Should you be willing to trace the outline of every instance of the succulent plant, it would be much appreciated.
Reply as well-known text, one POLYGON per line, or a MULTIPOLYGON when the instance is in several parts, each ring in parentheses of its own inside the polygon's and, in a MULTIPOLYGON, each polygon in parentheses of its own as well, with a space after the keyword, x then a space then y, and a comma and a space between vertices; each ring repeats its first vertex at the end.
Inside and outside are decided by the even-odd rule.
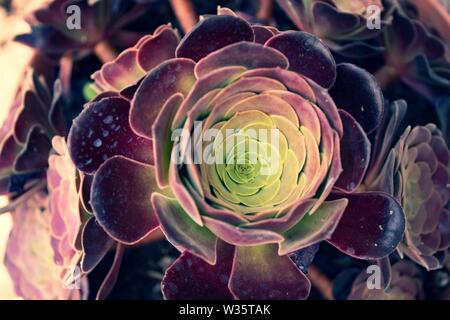
POLYGON ((405 236, 398 248, 398 252, 402 255, 406 255, 417 263, 430 270, 441 268, 445 257, 445 253, 450 245, 450 240, 449 236, 450 226, 449 202, 450 198, 450 151, 440 130, 433 123, 425 126, 408 127, 400 136, 398 142, 393 138, 399 136, 399 128, 406 111, 406 102, 397 100, 392 106, 386 125, 380 130, 376 152, 377 156, 364 183, 364 188, 370 190, 384 191, 394 196, 403 207, 406 217, 406 227, 405 236))
POLYGON ((278 0, 279 5, 281 6, 292 21, 299 29, 313 34, 323 39, 332 50, 341 55, 350 58, 360 58, 378 54, 384 50, 377 39, 380 35, 385 24, 385 21, 380 22, 380 28, 368 28, 369 23, 368 19, 376 13, 367 9, 371 6, 377 6, 380 12, 383 8, 382 0, 354 0, 350 1, 334 0, 278 0))
POLYGON ((440 34, 433 28, 426 24, 425 18, 420 14, 427 6, 426 1, 416 1, 388 0, 386 3, 385 15, 390 17, 391 21, 388 27, 385 29, 384 40, 386 66, 383 71, 391 74, 387 77, 393 78, 398 77, 407 84, 431 100, 433 100, 440 95, 450 95, 450 64, 448 43, 444 37, 446 34, 440 34))
POLYGON ((82 0, 54 0, 46 7, 36 10, 29 19, 32 29, 31 33, 17 36, 16 40, 35 48, 42 54, 50 58, 57 59, 63 55, 70 53, 77 57, 81 57, 86 52, 93 50, 95 46, 105 40, 109 40, 115 44, 127 47, 139 38, 139 34, 122 29, 128 24, 142 15, 146 10, 146 2, 153 2, 149 0, 134 0, 130 1, 120 0, 100 0, 96 1, 82 0), (81 28, 72 27, 67 24, 73 22, 70 17, 77 11, 67 10, 75 6, 79 8, 81 28))
POLYGON ((423 280, 420 272, 414 264, 408 261, 401 261, 392 266, 392 280, 390 286, 387 290, 374 288, 375 289, 369 289, 367 285, 367 278, 370 276, 364 271, 355 279, 352 290, 348 298, 350 300, 418 300, 423 299, 423 280))
POLYGON ((52 216, 48 209, 48 197, 43 193, 35 193, 32 197, 20 204, 15 210, 13 216, 13 226, 6 249, 5 264, 10 275, 17 295, 24 299, 37 300, 55 300, 72 299, 76 300, 86 298, 87 292, 87 284, 86 279, 72 278, 77 274, 72 267, 67 269, 61 259, 71 259, 75 250, 71 247, 64 247, 65 242, 59 241, 58 251, 54 251, 55 247, 55 232, 62 232, 61 226, 55 229, 52 216))
MULTIPOLYGON (((48 165, 48 157, 51 147, 51 140, 54 135, 67 133, 68 129, 63 112, 62 85, 60 80, 53 82, 52 78, 36 70, 28 72, 23 85, 14 103, 10 108, 8 115, 1 128, 0 160, 0 193, 14 199, 7 208, 1 211, 6 212, 14 208, 15 204, 37 189, 45 187, 45 176, 48 165)), ((52 67, 47 70, 54 71, 52 67)))
MULTIPOLYGON (((328 48, 317 37, 298 31, 279 32, 276 28, 251 25, 228 9, 221 8, 218 15, 204 17, 180 42, 176 31, 166 25, 158 28, 154 35, 145 37, 94 75, 99 95, 87 104, 72 126, 68 140, 71 159, 87 181, 81 198, 105 234, 124 246, 139 243, 158 229, 162 230, 169 241, 183 253, 167 272, 163 282, 165 298, 203 298, 290 299, 307 298, 310 282, 289 257, 290 253, 325 240, 352 256, 363 259, 383 258, 393 251, 403 236, 404 225, 402 209, 393 198, 383 193, 346 194, 342 192, 349 185, 354 191, 359 185, 370 161, 370 147, 366 132, 373 132, 381 121, 383 110, 383 97, 373 78, 366 71, 350 65, 336 65, 328 48), (274 140, 252 135, 251 129, 270 129, 280 134, 274 140), (207 142, 190 141, 190 136, 206 132, 214 133, 207 142), (342 173, 341 155, 346 153, 350 161, 342 173), (331 89, 343 110, 338 110, 327 90, 331 89), (225 143, 243 138, 228 151, 225 143), (346 100, 344 92, 353 90, 346 100), (336 184, 340 191, 331 193, 336 184), (245 151, 236 152, 239 144, 245 151)), ((87 238, 85 244, 94 246, 95 237, 87 238)))

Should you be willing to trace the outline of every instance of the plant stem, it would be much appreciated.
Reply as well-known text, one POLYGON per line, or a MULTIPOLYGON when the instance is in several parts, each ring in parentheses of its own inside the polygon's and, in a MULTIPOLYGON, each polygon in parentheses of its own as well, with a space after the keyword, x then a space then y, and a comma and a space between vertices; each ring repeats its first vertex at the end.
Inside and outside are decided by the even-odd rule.
POLYGON ((105 63, 113 61, 117 56, 118 55, 114 48, 113 48, 105 41, 101 41, 103 42, 100 42, 95 46, 94 51, 96 55, 102 63, 105 63))
POLYGON ((188 33, 198 22, 198 18, 191 0, 170 0, 170 3, 177 18, 184 32, 184 33, 188 33))
POLYGON ((382 89, 384 89, 395 80, 397 79, 397 74, 394 68, 390 65, 386 64, 375 73, 375 77, 378 83, 382 89))
POLYGON ((315 266, 311 265, 308 270, 308 272, 307 276, 311 282, 314 287, 322 294, 325 299, 330 300, 334 300, 332 292, 332 284, 330 280, 315 266))
POLYGON ((266 21, 272 18, 273 2, 273 0, 261 0, 260 3, 260 7, 257 13, 257 18, 261 20, 266 21))
POLYGON ((46 186, 46 180, 42 180, 31 187, 20 195, 20 196, 13 200, 9 202, 7 206, 0 208, 0 215, 3 214, 14 211, 17 207, 18 206, 26 201, 32 197, 36 192, 40 190, 46 186))

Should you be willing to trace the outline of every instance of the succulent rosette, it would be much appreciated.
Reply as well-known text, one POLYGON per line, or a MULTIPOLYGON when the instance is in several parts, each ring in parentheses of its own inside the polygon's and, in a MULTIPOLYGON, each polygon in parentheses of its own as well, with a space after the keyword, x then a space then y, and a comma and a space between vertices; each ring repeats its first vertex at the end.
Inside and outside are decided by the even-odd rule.
MULTIPOLYGON (((297 31, 279 32, 276 28, 252 25, 223 7, 217 15, 204 17, 181 41, 176 31, 166 24, 144 38, 94 75, 100 95, 86 105, 82 113, 74 120, 68 140, 71 158, 86 182, 80 197, 106 235, 123 246, 139 243, 158 229, 162 230, 169 241, 183 253, 168 270, 163 281, 163 292, 166 298, 279 299, 300 299, 309 296, 310 282, 289 257, 290 253, 325 240, 352 256, 363 259, 374 259, 386 256, 394 250, 403 235, 403 213, 397 202, 385 193, 346 195, 344 186, 358 187, 367 168, 370 157, 370 148, 366 132, 373 132, 379 124, 383 110, 382 95, 373 78, 363 70, 349 65, 336 65, 328 48, 313 35, 297 31), (351 169, 343 172, 342 147, 358 157, 348 156, 351 169), (251 130, 267 130, 278 133, 275 138, 264 139, 251 130), (339 111, 328 92, 354 91, 346 97, 337 95, 339 111), (335 185, 342 187, 329 198, 335 185), (350 78, 351 85, 341 82, 342 78, 350 78)), ((85 241, 88 246, 95 238, 86 237, 85 241)))
MULTIPOLYGON (((7 212, 14 208, 15 204, 26 198, 26 195, 33 192, 37 189, 45 187, 46 170, 48 166, 48 156, 51 149, 51 140, 54 135, 67 133, 67 126, 63 111, 62 85, 60 80, 52 82, 50 76, 37 70, 28 72, 23 85, 14 103, 11 107, 7 118, 4 122, 1 129, 0 158, 0 194, 9 196, 14 199, 7 208, 2 209, 2 212, 7 212)), ((47 70, 55 71, 54 67, 47 70)))
POLYGON ((381 0, 354 0, 350 1, 340 0, 279 0, 277 1, 295 25, 301 30, 312 33, 324 40, 330 49, 343 56, 350 58, 361 58, 379 54, 384 50, 377 39, 380 35, 385 25, 385 21, 380 22, 380 28, 368 28, 370 18, 383 9, 383 4, 381 0), (377 10, 370 10, 371 6, 376 6, 377 10))
POLYGON ((72 53, 76 57, 80 57, 87 51, 91 51, 99 43, 106 40, 118 45, 128 47, 141 36, 135 32, 124 29, 128 24, 145 13, 147 8, 146 3, 157 1, 149 0, 126 1, 122 0, 100 0, 96 1, 82 0, 55 0, 45 7, 37 10, 28 18, 33 30, 29 33, 17 36, 16 40, 37 49, 42 55, 52 58, 58 58, 67 53, 72 53))
POLYGON ((440 130, 433 123, 425 126, 408 127, 400 136, 399 141, 395 142, 394 137, 399 136, 399 128, 407 109, 404 100, 393 103, 386 127, 380 131, 376 152, 379 156, 375 159, 364 184, 365 189, 384 191, 392 195, 402 204, 406 217, 406 229, 404 238, 398 248, 398 252, 402 255, 406 255, 417 263, 430 270, 441 268, 447 251, 450 245, 449 233, 450 227, 449 201, 450 197, 450 151, 440 130))
POLYGON ((366 271, 363 271, 355 280, 353 284, 352 290, 348 298, 350 300, 418 300, 423 299, 423 280, 421 274, 416 265, 408 261, 401 261, 392 266, 392 280, 390 286, 387 290, 374 288, 370 290, 367 285, 367 281, 369 276, 366 271))
POLYGON ((428 10, 426 1, 414 1, 388 0, 386 6, 385 15, 390 17, 391 21, 389 25, 385 30, 384 39, 386 66, 383 71, 386 77, 391 78, 399 77, 407 84, 428 98, 433 99, 440 95, 450 95, 450 62, 448 54, 448 44, 445 37, 448 30, 444 26, 442 30, 437 30, 425 24, 426 20, 422 14, 424 10, 428 10))
POLYGON ((87 293, 87 280, 78 278, 74 268, 67 270, 59 260, 61 255, 70 259, 73 255, 73 249, 61 246, 56 253, 52 244, 56 230, 52 224, 52 215, 49 211, 47 196, 41 192, 35 194, 16 208, 13 216, 13 226, 6 249, 5 264, 13 282, 16 294, 26 300, 63 300, 72 299, 77 300, 85 298, 87 293))

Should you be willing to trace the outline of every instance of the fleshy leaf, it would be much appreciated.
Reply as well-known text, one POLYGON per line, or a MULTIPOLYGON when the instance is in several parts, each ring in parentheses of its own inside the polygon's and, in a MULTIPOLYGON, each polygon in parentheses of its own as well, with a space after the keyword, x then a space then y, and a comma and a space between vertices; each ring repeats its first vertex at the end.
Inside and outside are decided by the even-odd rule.
POLYGON ((102 300, 106 299, 113 289, 116 283, 117 282, 125 248, 122 244, 117 244, 116 251, 111 269, 110 269, 98 291, 96 296, 96 300, 102 300))
POLYGON ((353 192, 358 188, 364 178, 366 172, 370 161, 371 145, 369 139, 360 125, 350 114, 343 110, 339 110, 344 129, 343 136, 340 142, 342 164, 343 170, 335 186, 340 189, 347 192, 353 192))
POLYGON ((216 264, 216 246, 217 238, 205 227, 200 226, 187 214, 176 200, 169 198, 157 193, 151 195, 151 200, 156 215, 159 221, 161 229, 171 243, 181 251, 187 250, 192 253, 200 257, 212 265, 216 264))
POLYGON ((246 300, 292 300, 305 299, 309 294, 310 288, 310 284, 308 279, 288 256, 278 256, 276 245, 261 245, 263 246, 243 247, 236 247, 235 254, 230 280, 230 290, 236 298, 246 300))
POLYGON ((374 77, 366 71, 351 64, 344 63, 337 66, 337 76, 335 84, 331 89, 330 93, 334 100, 338 108, 343 109, 353 116, 361 125, 367 133, 371 133, 380 125, 384 110, 384 98, 381 90, 374 77))
POLYGON ((165 299, 174 300, 189 300, 193 299, 206 300, 232 300, 233 297, 228 287, 229 278, 231 271, 234 251, 234 247, 220 242, 217 246, 217 253, 218 255, 217 264, 213 266, 209 264, 202 259, 186 251, 168 268, 162 281, 162 291, 165 299))
POLYGON ((137 61, 138 53, 138 49, 127 49, 119 55, 115 61, 107 63, 103 66, 101 70, 102 76, 106 83, 113 88, 118 91, 122 90, 130 85, 134 84, 136 82, 145 75, 145 71, 140 67, 137 61))
POLYGON ((195 65, 193 61, 188 59, 171 59, 155 68, 146 76, 137 90, 133 100, 130 115, 130 123, 134 131, 138 134, 148 138, 152 138, 152 125, 164 105, 170 97, 177 93, 181 93, 186 97, 196 80, 194 73, 194 69, 195 65))
POLYGON ((81 267, 84 273, 88 273, 94 269, 107 253, 113 246, 115 242, 112 238, 108 236, 100 225, 99 225, 94 217, 91 217, 87 222, 84 227, 82 234, 82 240, 83 256, 81 262, 81 267))
POLYGON ((199 78, 220 68, 230 66, 242 66, 248 69, 263 68, 270 68, 279 67, 284 69, 288 67, 288 62, 285 56, 275 49, 269 48, 259 44, 247 42, 240 42, 228 46, 211 54, 199 61, 195 69, 196 76, 199 78))
POLYGON ((309 267, 312 263, 316 255, 320 248, 320 243, 319 243, 312 245, 300 250, 296 251, 289 255, 290 257, 300 269, 302 272, 307 273, 307 271, 309 267))
POLYGON ((252 26, 255 36, 255 43, 265 44, 270 38, 274 36, 275 32, 274 34, 273 30, 272 30, 265 26, 258 25, 254 25, 252 26))
POLYGON ((302 249, 322 241, 330 238, 337 226, 343 214, 348 202, 346 199, 340 199, 335 201, 325 202, 312 214, 307 215, 295 226, 283 234, 285 241, 281 242, 279 248, 279 254, 287 254, 297 250, 302 249))
POLYGON ((162 108, 153 125, 152 130, 152 135, 154 138, 154 154, 157 182, 160 187, 166 187, 169 183, 169 168, 171 160, 171 151, 173 143, 171 140, 171 125, 174 118, 179 107, 183 101, 183 95, 178 93, 169 98, 162 108))
POLYGON ((319 38, 305 32, 297 31, 287 31, 273 37, 265 45, 274 48, 280 51, 288 58, 290 66, 290 70, 297 72, 313 80, 324 88, 330 88, 334 83, 336 79, 336 65, 333 57, 330 51, 322 42, 319 38))
POLYGON ((368 193, 350 194, 333 194, 330 198, 346 198, 350 201, 337 228, 329 241, 334 246, 345 253, 353 257, 366 260, 369 259, 373 260, 385 257, 394 251, 403 237, 405 229, 405 219, 403 211, 401 207, 394 198, 385 193, 379 192, 366 192, 368 193))
POLYGON ((103 162, 113 156, 119 155, 148 164, 153 164, 153 150, 152 141, 138 136, 132 131, 129 125, 128 118, 130 106, 128 101, 122 98, 116 97, 109 97, 88 105, 74 121, 68 139, 68 143, 71 156, 74 163, 79 170, 89 174, 94 173, 103 162))
POLYGON ((212 218, 207 217, 203 217, 206 226, 215 234, 219 237, 225 239, 229 243, 236 245, 248 246, 251 245, 258 245, 270 243, 277 243, 283 240, 283 238, 280 234, 268 230, 260 229, 256 229, 242 228, 235 226, 229 224, 229 223, 220 221, 212 218))
POLYGON ((137 58, 140 65, 145 71, 149 71, 161 63, 167 60, 175 57, 175 51, 177 46, 179 42, 179 37, 176 31, 169 26, 162 29, 158 34, 143 42, 139 48, 139 50, 137 58))
POLYGON ((14 169, 19 172, 25 172, 37 170, 46 168, 48 165, 48 155, 51 149, 51 145, 50 141, 48 137, 42 130, 39 126, 35 126, 29 133, 26 144, 24 148, 18 156, 16 160, 14 165, 14 169))
POLYGON ((147 236, 158 227, 158 222, 152 211, 151 201, 150 196, 153 191, 157 191, 156 185, 154 168, 120 156, 115 156, 106 161, 98 170, 95 175, 92 187, 91 200, 91 204, 98 222, 110 236, 120 242, 128 244, 133 244, 138 242, 147 236))
POLYGON ((211 16, 203 19, 185 36, 179 45, 176 52, 177 57, 182 57, 191 59, 197 62, 198 61, 212 52, 231 44, 243 41, 253 42, 254 38, 253 28, 244 20, 238 17, 225 15, 221 15, 219 16, 211 16))
POLYGON ((83 174, 81 178, 80 190, 79 195, 81 204, 86 211, 92 213, 92 208, 90 203, 91 189, 92 184, 94 176, 92 175, 83 174))
POLYGON ((47 117, 50 106, 45 104, 39 97, 35 92, 30 90, 25 93, 23 99, 23 106, 15 120, 14 127, 14 134, 16 138, 19 142, 25 143, 28 137, 29 133, 34 127, 38 125, 44 129, 45 131, 50 130, 47 117))

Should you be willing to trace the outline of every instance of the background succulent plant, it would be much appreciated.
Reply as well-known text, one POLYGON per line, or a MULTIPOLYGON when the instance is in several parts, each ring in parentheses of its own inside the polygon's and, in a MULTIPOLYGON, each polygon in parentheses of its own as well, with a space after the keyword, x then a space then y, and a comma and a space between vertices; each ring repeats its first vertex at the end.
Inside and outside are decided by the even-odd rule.
POLYGON ((294 23, 301 30, 309 32, 323 39, 332 50, 341 55, 351 58, 360 58, 381 53, 383 49, 379 42, 376 38, 381 35, 385 22, 380 20, 380 27, 368 28, 370 24, 368 19, 373 19, 376 13, 383 9, 383 5, 381 0, 357 0, 353 1, 329 0, 278 0, 279 4, 294 23), (371 10, 369 6, 377 7, 379 10, 371 10))
POLYGON ((402 205, 406 216, 406 228, 405 237, 398 249, 399 253, 405 254, 413 260, 428 269, 434 269, 441 268, 449 244, 448 233, 450 229, 448 208, 450 187, 449 168, 450 153, 440 130, 433 124, 411 128, 409 126, 400 136, 398 142, 393 138, 399 135, 399 128, 406 111, 406 105, 404 101, 399 101, 393 104, 387 126, 381 131, 377 153, 379 157, 374 160, 374 164, 366 180, 366 188, 373 190, 382 190, 394 195, 402 205))
POLYGON ((406 261, 399 261, 392 268, 392 280, 389 289, 386 290, 382 289, 368 289, 367 282, 368 274, 364 271, 355 279, 352 290, 348 298, 350 300, 418 300, 422 299, 423 279, 420 271, 413 263, 406 261))
MULTIPOLYGON (((10 109, 9 114, 2 128, 1 157, 1 194, 15 198, 17 203, 28 192, 43 187, 43 182, 48 164, 48 157, 51 147, 51 138, 57 134, 64 134, 67 130, 66 120, 63 114, 62 86, 60 81, 53 82, 52 77, 41 73, 37 70, 28 72, 24 85, 10 109)), ((5 208, 6 212, 15 206, 12 202, 9 207, 5 208)))
POLYGON ((63 251, 61 246, 56 252, 52 246, 52 239, 55 235, 51 214, 48 209, 48 199, 44 193, 37 193, 31 198, 17 207, 13 216, 13 226, 6 251, 5 264, 11 276, 17 295, 24 299, 36 300, 81 299, 87 295, 87 284, 86 279, 79 279, 79 288, 68 286, 75 283, 70 280, 72 275, 59 258, 66 258, 59 254, 67 254, 67 259, 72 256, 72 249, 67 248, 63 251))
POLYGON ((385 56, 387 66, 384 71, 391 74, 387 76, 391 78, 399 77, 410 86, 432 100, 441 95, 450 95, 450 61, 448 57, 448 44, 445 39, 445 35, 425 23, 425 18, 420 14, 422 7, 426 7, 426 3, 395 0, 388 0, 386 6, 385 15, 391 16, 391 22, 385 30, 384 38, 385 56))
POLYGON ((146 1, 101 0, 97 1, 79 0, 54 0, 46 7, 36 10, 29 18, 32 29, 31 33, 20 35, 15 40, 35 48, 46 57, 57 59, 66 54, 71 54, 75 57, 81 57, 87 52, 91 52, 100 43, 105 40, 110 41, 113 46, 128 46, 135 42, 140 36, 138 32, 135 33, 122 29, 128 24, 146 12, 145 2, 153 1, 146 1), (77 21, 81 23, 80 28, 74 27, 68 27, 68 22, 74 23, 75 19, 69 20, 70 16, 75 17, 76 11, 66 9, 74 5, 79 9, 79 16, 77 21))

